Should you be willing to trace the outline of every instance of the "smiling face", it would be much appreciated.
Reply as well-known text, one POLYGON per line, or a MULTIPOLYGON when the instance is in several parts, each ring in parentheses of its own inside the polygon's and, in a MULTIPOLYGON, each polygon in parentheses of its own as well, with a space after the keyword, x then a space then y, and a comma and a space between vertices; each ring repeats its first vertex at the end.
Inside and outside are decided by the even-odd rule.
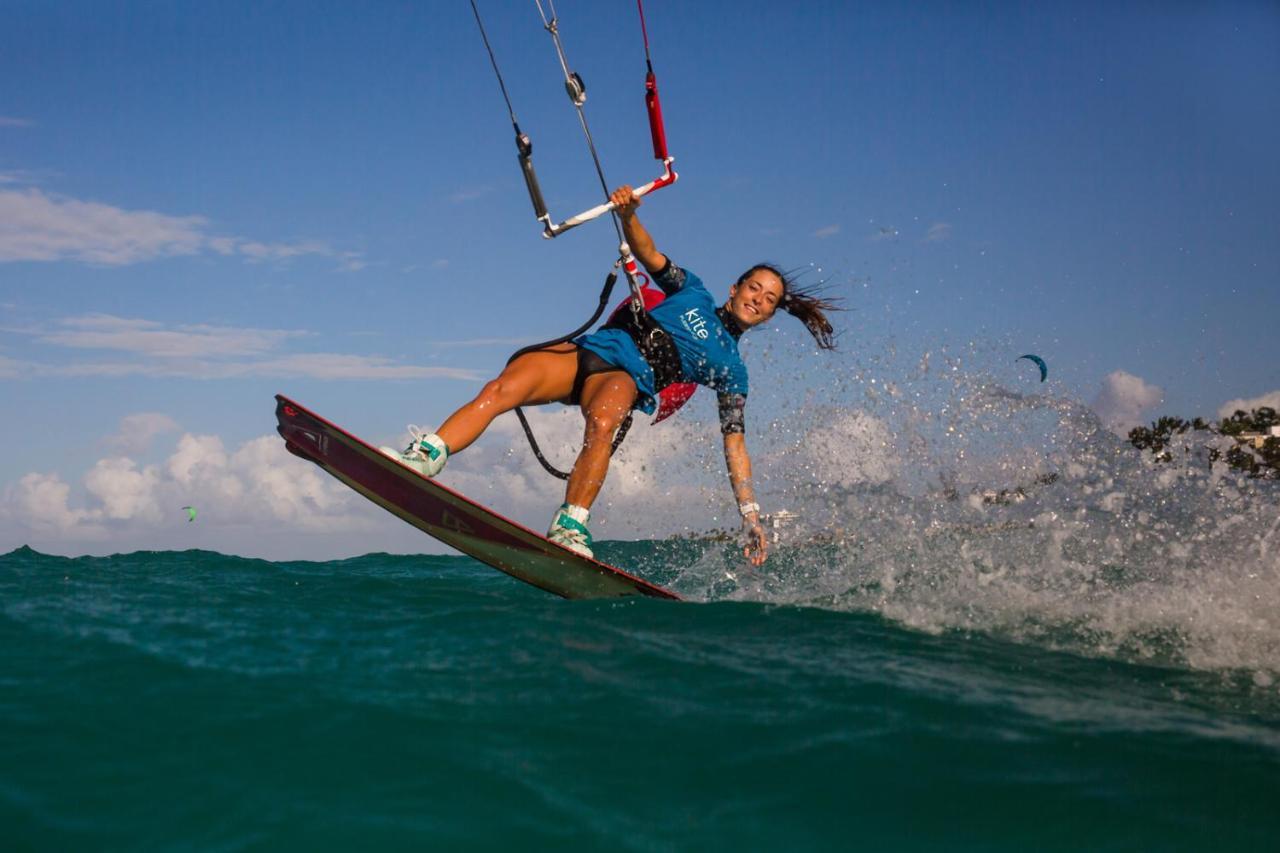
POLYGON ((741 281, 731 286, 726 309, 744 328, 749 328, 769 320, 775 312, 784 294, 783 280, 773 271, 763 268, 755 268, 744 275, 741 281))

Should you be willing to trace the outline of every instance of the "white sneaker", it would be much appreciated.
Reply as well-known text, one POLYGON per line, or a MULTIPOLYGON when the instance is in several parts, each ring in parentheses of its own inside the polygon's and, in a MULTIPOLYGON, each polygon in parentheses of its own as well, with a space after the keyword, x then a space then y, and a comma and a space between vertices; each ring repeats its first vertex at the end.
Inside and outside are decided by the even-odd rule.
POLYGON ((593 539, 585 524, 589 517, 589 512, 584 508, 565 504, 560 507, 547 534, 548 539, 588 558, 593 558, 593 539))
POLYGON ((413 439, 407 448, 401 452, 386 446, 379 447, 380 451, 428 478, 436 476, 445 466, 449 453, 448 447, 438 435, 424 433, 415 425, 410 424, 408 430, 413 439))

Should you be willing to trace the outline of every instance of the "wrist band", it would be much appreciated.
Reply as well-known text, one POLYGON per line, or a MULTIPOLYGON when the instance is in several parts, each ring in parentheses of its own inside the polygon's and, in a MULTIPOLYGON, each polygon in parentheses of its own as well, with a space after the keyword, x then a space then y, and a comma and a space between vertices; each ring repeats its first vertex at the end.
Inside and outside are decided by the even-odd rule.
POLYGON ((744 518, 751 513, 759 513, 760 508, 758 503, 754 502, 744 503, 739 505, 739 512, 744 518))

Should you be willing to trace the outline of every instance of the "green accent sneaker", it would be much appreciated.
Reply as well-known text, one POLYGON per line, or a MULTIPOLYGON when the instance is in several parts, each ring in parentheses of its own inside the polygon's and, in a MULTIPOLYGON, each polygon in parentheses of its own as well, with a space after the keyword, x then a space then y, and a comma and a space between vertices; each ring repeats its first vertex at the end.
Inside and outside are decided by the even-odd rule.
POLYGON ((593 558, 593 542, 591 534, 583 522, 575 518, 573 514, 588 515, 582 508, 571 508, 564 504, 557 513, 547 533, 547 539, 588 558, 593 558))
POLYGON ((405 450, 399 452, 387 446, 379 447, 380 451, 428 478, 436 476, 445 467, 449 454, 449 449, 445 443, 438 435, 425 433, 416 426, 411 424, 407 428, 413 440, 405 450))

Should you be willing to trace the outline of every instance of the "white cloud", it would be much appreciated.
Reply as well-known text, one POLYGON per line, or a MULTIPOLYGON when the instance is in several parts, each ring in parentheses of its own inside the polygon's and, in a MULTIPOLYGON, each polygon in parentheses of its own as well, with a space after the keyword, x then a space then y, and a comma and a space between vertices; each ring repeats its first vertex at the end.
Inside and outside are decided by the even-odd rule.
POLYGON ((487 373, 471 369, 400 364, 384 357, 325 353, 310 353, 287 356, 248 365, 246 370, 238 375, 255 375, 293 378, 300 377, 334 379, 392 379, 396 380, 438 378, 474 381, 489 378, 487 373))
POLYGON ((196 254, 205 241, 202 231, 208 220, 198 216, 175 217, 150 211, 129 211, 103 204, 47 195, 38 189, 0 191, 0 261, 47 261, 67 259, 109 265, 121 265, 168 256, 196 254))
POLYGON ((253 530, 266 535, 282 524, 295 530, 340 532, 367 529, 376 513, 361 498, 310 464, 288 454, 278 436, 265 436, 249 441, 229 454, 218 437, 183 434, 170 458, 161 465, 142 466, 123 455, 101 459, 83 476, 85 495, 82 507, 72 507, 71 487, 55 474, 32 472, 6 488, 0 501, 0 519, 9 525, 36 534, 52 534, 64 539, 100 539, 104 536, 163 530, 184 517, 180 512, 182 505, 197 506, 202 523, 225 529, 253 530))
MULTIPOLYGON (((0 190, 0 262, 31 261, 73 261, 112 266, 140 263, 166 257, 195 255, 204 252, 238 256, 257 262, 286 260, 306 255, 339 258, 343 269, 357 269, 365 265, 356 252, 339 253, 323 243, 315 240, 290 243, 271 243, 208 233, 208 219, 199 215, 177 216, 146 210, 130 210, 95 202, 48 194, 37 188, 0 190)), ((0 185, 21 182, 16 173, 9 173, 9 181, 0 176, 0 185)))
POLYGON ((276 349, 287 339, 303 336, 306 332, 197 325, 181 325, 166 329, 160 322, 100 314, 62 319, 57 323, 65 329, 46 332, 37 336, 38 342, 71 348, 116 350, 168 359, 207 357, 228 357, 257 355, 276 349))
POLYGON ((479 199, 493 192, 495 188, 490 185, 480 186, 460 189, 451 194, 450 201, 456 204, 465 203, 479 199))
POLYGON ((114 457, 100 460, 85 476, 84 480, 87 492, 101 502, 101 515, 108 519, 139 519, 151 522, 160 521, 161 512, 156 493, 160 475, 155 465, 140 469, 133 460, 123 457, 114 457))
POLYGON ((936 223, 929 228, 923 242, 939 242, 947 240, 951 236, 952 226, 948 223, 936 223))
POLYGON ((363 254, 356 252, 343 252, 338 255, 339 265, 339 269, 344 272, 356 272, 365 268, 369 265, 363 258, 363 254))
POLYGON ((8 365, 0 358, 0 378, 80 378, 87 377, 120 378, 133 376, 151 378, 177 378, 211 380, 252 377, 277 378, 310 378, 330 380, 382 380, 441 379, 475 381, 489 377, 487 372, 465 368, 437 367, 397 364, 386 358, 325 353, 316 353, 254 362, 179 361, 162 363, 97 361, 55 365, 14 362, 8 365))
POLYGON ((209 250, 222 255, 231 255, 235 254, 237 250, 238 242, 235 238, 227 237, 212 237, 207 240, 206 244, 209 250))
POLYGON ((479 338, 451 341, 432 341, 428 344, 435 348, 445 349, 479 347, 495 346, 514 347, 518 348, 534 341, 529 337, 509 338, 502 338, 492 337, 490 338, 479 338))
POLYGON ((107 350, 135 357, 131 360, 108 361, 98 358, 89 361, 54 364, 40 364, 0 358, 0 378, 49 377, 117 377, 130 376, 220 379, 259 376, 263 377, 379 380, 436 378, 474 380, 485 378, 483 373, 474 369, 403 364, 382 356, 334 353, 278 353, 288 342, 311 335, 303 331, 196 325, 168 325, 150 320, 97 314, 61 319, 50 327, 7 329, 11 333, 31 336, 37 343, 77 350, 107 350))
POLYGON ((186 433, 179 441, 177 449, 166 463, 166 471, 175 482, 183 486, 190 486, 204 470, 219 470, 226 467, 227 457, 221 439, 216 436, 196 436, 186 433))
POLYGON ((73 532, 92 539, 104 531, 94 523, 101 515, 101 511, 93 512, 81 509, 73 509, 69 507, 70 486, 54 474, 30 473, 5 489, 0 504, 0 518, 12 520, 34 533, 61 537, 73 532))
POLYGON ((30 119, 8 116, 0 116, 0 128, 29 128, 35 126, 36 122, 30 119))
POLYGON ((129 415, 121 419, 117 432, 106 440, 107 445, 126 455, 134 455, 142 453, 149 449, 154 438, 160 435, 179 430, 179 425, 172 418, 162 413, 144 412, 129 415))
POLYGON ((363 528, 367 523, 348 513, 350 507, 357 504, 363 506, 365 501, 310 463, 299 460, 301 467, 280 465, 281 456, 290 457, 277 435, 259 437, 246 443, 230 457, 227 468, 242 479, 252 498, 275 517, 307 529, 327 529, 334 524, 339 529, 363 528))
POLYGON ((255 262, 281 261, 309 255, 334 258, 339 264, 339 270, 347 272, 358 271, 368 266, 361 253, 350 251, 338 252, 322 242, 313 240, 293 243, 266 243, 254 241, 232 239, 229 253, 235 253, 255 262))
POLYGON ((1165 394, 1162 389, 1122 370, 1117 370, 1105 377, 1102 387, 1090 406, 1110 430, 1123 436, 1132 428, 1143 423, 1143 413, 1162 402, 1165 394))
POLYGON ((245 241, 237 244, 236 249, 239 253, 253 260, 277 260, 309 254, 329 254, 329 249, 322 244, 312 241, 294 244, 278 243, 269 244, 253 241, 245 241))
MULTIPOLYGON (((1249 412, 1257 408, 1268 407, 1280 411, 1280 390, 1275 390, 1254 398, 1239 398, 1228 401, 1219 408, 1218 413, 1219 418, 1228 418, 1238 410, 1249 412)), ((0 370, 4 369, 0 365, 0 370)))
POLYGON ((814 232, 813 236, 819 239, 824 239, 838 234, 841 230, 841 226, 837 224, 832 224, 821 228, 814 232))
POLYGON ((33 175, 29 172, 21 170, 10 170, 8 171, 0 171, 0 186, 6 185, 23 184, 27 184, 32 183, 34 179, 33 175))

